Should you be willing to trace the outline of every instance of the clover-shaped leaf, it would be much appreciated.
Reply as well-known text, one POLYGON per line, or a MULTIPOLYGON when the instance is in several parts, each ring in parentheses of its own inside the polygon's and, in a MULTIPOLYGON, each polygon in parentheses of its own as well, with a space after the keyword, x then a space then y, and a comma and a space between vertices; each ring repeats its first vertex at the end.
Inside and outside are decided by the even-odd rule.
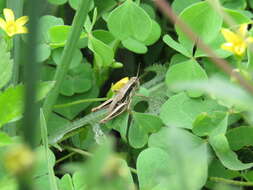
POLYGON ((212 131, 216 128, 222 127, 223 125, 227 125, 227 116, 226 112, 217 111, 209 113, 203 112, 197 116, 193 124, 193 128, 192 129, 193 133, 194 133, 199 136, 206 136, 210 135, 212 131))
POLYGON ((110 32, 118 39, 123 40, 127 39, 128 37, 132 37, 140 41, 145 41, 148 36, 149 35, 152 28, 152 21, 147 13, 140 7, 135 3, 133 1, 127 0, 121 5, 112 11, 110 15, 109 16, 107 24, 110 32))
POLYGON ((132 114, 133 118, 133 121, 130 126, 129 133, 129 137, 128 135, 130 145, 134 147, 135 148, 140 148, 142 147, 147 143, 148 139, 148 135, 157 131, 161 128, 163 124, 161 120, 158 116, 150 114, 144 113, 133 112, 132 114))
POLYGON ((95 60, 98 66, 101 67, 107 67, 111 66, 114 60, 114 52, 112 48, 113 47, 108 46, 108 45, 92 36, 89 36, 89 41, 88 45, 89 49, 93 51, 95 58, 95 60))
POLYGON ((228 140, 230 146, 232 150, 238 150, 245 146, 252 146, 253 144, 253 127, 249 126, 241 126, 228 130, 228 133, 227 131, 226 136, 228 140))
POLYGON ((235 153, 230 149, 229 144, 225 135, 221 133, 221 134, 214 135, 209 138, 209 141, 215 152, 218 157, 222 163, 225 167, 231 170, 244 170, 253 167, 253 163, 242 163, 237 157, 236 153, 235 153))
POLYGON ((61 25, 65 24, 64 23, 62 18, 58 18, 50 15, 44 15, 46 16, 42 16, 39 21, 39 30, 38 30, 40 34, 41 35, 37 35, 40 37, 38 42, 41 43, 47 43, 47 45, 50 41, 49 29, 54 26, 61 25))
POLYGON ((163 104, 161 108, 160 117, 166 125, 176 127, 192 129, 193 127, 193 123, 195 119, 200 113, 207 112, 218 111, 222 111, 227 110, 222 106, 221 106, 215 101, 211 99, 204 99, 206 100, 198 99, 193 99, 189 97, 188 97, 186 93, 182 92, 182 93, 172 96, 163 104))
MULTIPOLYGON (((182 90, 174 89, 173 86, 175 86, 181 83, 188 83, 192 81, 207 81, 208 78, 206 73, 205 71, 196 61, 192 60, 189 60, 184 62, 176 64, 171 66, 167 72, 166 77, 166 84, 170 87, 173 92, 179 92, 182 90)), ((201 92, 201 90, 189 89, 185 92, 191 97, 198 97, 204 94, 201 92)))
MULTIPOLYGON (((193 31, 197 33, 198 37, 202 39, 205 43, 209 43, 217 36, 220 31, 222 24, 222 17, 218 14, 217 13, 213 6, 211 5, 207 2, 200 2, 194 4, 183 10, 180 14, 180 19, 186 23, 193 31)), ((193 52, 192 51, 194 44, 187 36, 179 27, 176 27, 176 31, 178 35, 178 39, 181 45, 183 45, 189 52, 193 52)))
POLYGON ((137 160, 137 169, 140 174, 140 178, 139 176, 140 183, 144 188, 146 184, 152 184, 152 188, 155 186, 161 186, 162 184, 163 189, 171 189, 182 190, 186 189, 193 190, 200 189, 205 185, 208 175, 208 153, 206 143, 200 138, 196 136, 185 130, 171 127, 165 127, 156 133, 152 134, 149 138, 149 148, 143 151, 139 156, 137 160), (156 153, 148 154, 150 155, 143 156, 144 152, 148 152, 153 149, 157 150, 156 153), (159 168, 163 166, 163 168, 168 168, 164 171, 159 168), (183 177, 185 176, 191 176, 191 178, 183 177), (151 164, 153 167, 146 167, 151 164), (157 171, 158 168, 161 172, 157 171), (145 174, 145 170, 147 173, 145 174))
POLYGON ((146 149, 139 154, 137 161, 137 167, 138 179, 140 184, 140 188, 143 189, 152 189, 155 187, 159 187, 161 189, 167 189, 168 181, 169 176, 172 174, 170 160, 171 162, 171 159, 168 153, 163 150, 159 148, 154 147, 146 149))
MULTIPOLYGON (((70 69, 72 69, 80 65, 81 62, 83 58, 81 51, 79 49, 75 49, 74 54, 73 52, 73 57, 70 64, 70 69)), ((60 64, 60 60, 63 52, 63 48, 58 48, 54 50, 53 49, 52 57, 55 63, 58 65, 60 64)))

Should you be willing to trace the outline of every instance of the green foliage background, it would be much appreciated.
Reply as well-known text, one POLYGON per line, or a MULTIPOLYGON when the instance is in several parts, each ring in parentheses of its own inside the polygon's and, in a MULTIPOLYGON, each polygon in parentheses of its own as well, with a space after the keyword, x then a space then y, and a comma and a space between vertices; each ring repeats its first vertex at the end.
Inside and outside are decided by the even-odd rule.
MULTIPOLYGON (((79 20, 78 16, 82 0, 47 0, 41 8, 38 23, 38 38, 34 47, 37 52, 36 63, 41 69, 37 90, 36 101, 41 109, 37 110, 40 117, 37 126, 29 126, 36 128, 36 147, 33 153, 37 157, 29 180, 24 183, 31 183, 34 189, 69 190, 103 189, 112 190, 116 189, 133 190, 194 190, 207 189, 216 190, 253 188, 253 151, 252 147, 253 143, 253 99, 252 94, 240 86, 239 82, 223 73, 203 50, 199 49, 179 27, 170 23, 166 17, 160 13, 152 0, 92 0, 87 9, 89 14, 80 29, 75 28, 79 20), (130 109, 105 124, 98 123, 106 114, 106 110, 91 112, 92 108, 111 96, 110 86, 125 76, 135 76, 139 74, 141 85, 132 99, 130 109), (75 36, 77 42, 69 37, 78 30, 82 30, 80 36, 75 36), (65 56, 71 60, 63 66, 65 56), (62 70, 63 80, 56 77, 62 70), (71 41, 73 53, 69 53, 71 41), (74 16, 76 23, 71 24, 74 16)), ((30 95, 25 93, 24 77, 22 73, 27 63, 22 60, 22 49, 17 48, 17 38, 24 48, 28 42, 26 34, 9 40, 2 29, 0 35, 0 129, 0 190, 21 190, 22 176, 12 176, 10 169, 5 167, 5 158, 10 148, 23 142, 22 118, 24 114, 24 98, 30 95)), ((224 59, 233 67, 239 69, 241 74, 252 84, 252 53, 249 48, 240 62, 243 68, 238 68, 238 58, 231 53, 221 49, 220 45, 226 41, 220 32, 223 27, 233 29, 244 23, 251 23, 253 4, 251 0, 219 0, 221 11, 233 20, 232 26, 218 13, 213 1, 189 0, 173 0, 167 1, 175 12, 219 57, 224 59)), ((10 1, 0 0, 0 12, 7 7, 14 8, 10 1)), ((13 11, 22 10, 25 16, 30 11, 25 7, 30 1, 24 1, 21 7, 16 7, 13 11)), ((250 24, 247 31, 252 34, 250 24)))

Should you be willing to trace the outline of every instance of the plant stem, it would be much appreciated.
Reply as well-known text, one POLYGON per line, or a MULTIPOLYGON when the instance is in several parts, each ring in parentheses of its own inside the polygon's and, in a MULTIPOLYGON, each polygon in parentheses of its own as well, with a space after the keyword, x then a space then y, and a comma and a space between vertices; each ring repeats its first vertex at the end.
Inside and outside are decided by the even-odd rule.
POLYGON ((50 114, 56 101, 59 94, 60 87, 67 73, 70 63, 72 59, 72 56, 76 47, 78 41, 83 27, 83 23, 85 22, 88 12, 89 5, 91 0, 81 0, 80 3, 79 8, 76 13, 73 21, 72 28, 62 54, 60 62, 61 63, 57 68, 54 78, 55 83, 56 82, 54 87, 48 95, 43 105, 43 109, 46 120, 48 120, 50 114))
POLYGON ((109 99, 107 98, 92 98, 88 99, 78 100, 76 101, 64 104, 55 105, 54 108, 58 108, 67 107, 74 105, 83 103, 92 102, 105 101, 109 99))
POLYGON ((239 181, 227 179, 218 177, 209 177, 209 179, 210 181, 219 182, 227 184, 235 185, 240 186, 253 186, 253 182, 249 182, 239 181))
POLYGON ((63 161, 76 154, 76 152, 72 152, 68 154, 67 155, 60 158, 61 159, 56 160, 55 164, 58 164, 63 161))
MULTIPOLYGON (((84 156, 92 157, 93 155, 93 154, 83 150, 75 148, 68 146, 66 146, 62 147, 70 151, 75 152, 84 156)), ((129 167, 129 169, 132 173, 137 174, 137 170, 135 168, 129 167)))
POLYGON ((68 146, 63 146, 63 148, 73 152, 75 152, 82 155, 90 157, 94 155, 93 154, 83 150, 76 148, 75 148, 68 146))
MULTIPOLYGON (((14 38, 13 50, 12 54, 14 62, 13 68, 12 83, 14 85, 18 84, 19 74, 20 57, 21 53, 21 36, 19 35, 15 35, 14 38)), ((16 19, 17 18, 23 16, 23 0, 14 1, 12 0, 7 0, 7 7, 8 7, 14 11, 16 19)))
MULTIPOLYGON (((23 136, 25 143, 33 149, 35 148, 36 144, 36 133, 37 135, 36 126, 39 114, 39 107, 37 103, 35 103, 37 87, 37 83, 39 76, 39 72, 40 68, 38 63, 36 62, 37 52, 37 46, 36 46, 38 35, 38 22, 39 18, 38 11, 42 2, 41 0, 36 0, 27 2, 28 17, 30 18, 28 25, 29 32, 26 37, 28 37, 26 46, 21 48, 25 50, 24 55, 25 55, 24 60, 24 82, 25 86, 24 111, 24 116, 23 120, 22 127, 23 136)), ((31 169, 30 171, 23 172, 22 175, 17 177, 19 188, 19 190, 34 190, 32 177, 33 173, 31 169)))

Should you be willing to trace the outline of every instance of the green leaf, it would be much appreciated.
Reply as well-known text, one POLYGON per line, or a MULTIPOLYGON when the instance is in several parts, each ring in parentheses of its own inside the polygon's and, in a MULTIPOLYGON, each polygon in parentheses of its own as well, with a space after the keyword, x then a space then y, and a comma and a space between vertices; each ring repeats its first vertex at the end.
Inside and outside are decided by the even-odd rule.
POLYGON ((180 53, 186 56, 187 57, 191 57, 190 53, 179 43, 174 40, 167 34, 163 37, 163 41, 170 47, 174 49, 180 53))
MULTIPOLYGON (((208 175, 208 155, 207 146, 202 139, 196 136, 185 130, 174 128, 170 128, 166 127, 168 128, 163 128, 157 133, 151 135, 149 139, 149 147, 154 148, 160 148, 166 152, 167 152, 169 158, 168 162, 170 175, 168 175, 166 180, 164 179, 167 183, 167 188, 161 188, 164 189, 183 190, 187 189, 192 190, 201 189, 205 185, 208 175), (185 176, 192 176, 189 178, 185 176)), ((156 177, 152 178, 150 176, 149 180, 153 181, 156 177)), ((154 154, 151 156, 150 154, 150 159, 156 155, 154 154)), ((161 157, 156 160, 160 161, 161 157)), ((165 163, 161 163, 162 166, 165 163)), ((151 169, 154 167, 150 167, 151 169)))
POLYGON ((199 136, 206 136, 210 135, 212 131, 216 128, 223 128, 223 126, 227 126, 227 113, 225 112, 218 111, 210 113, 209 114, 205 112, 198 115, 195 120, 193 124, 193 128, 192 129, 193 133, 199 136))
MULTIPOLYGON (((169 136, 170 137, 172 133, 172 129, 169 127, 164 127, 156 133, 150 135, 148 142, 148 146, 151 147, 161 148, 162 149, 168 153, 172 152, 171 151, 171 149, 175 143, 179 143, 181 139, 177 139, 174 143, 172 140, 169 140, 169 136)), ((185 130, 181 130, 180 133, 182 137, 182 139, 190 139, 190 143, 189 144, 185 144, 186 148, 190 149, 189 150, 202 144, 203 142, 203 140, 199 137, 185 130)))
MULTIPOLYGON (((226 14, 228 14, 229 18, 231 18, 233 22, 234 25, 239 25, 244 23, 248 23, 251 22, 251 19, 246 16, 240 12, 236 10, 224 8, 225 15, 226 14)), ((226 24, 226 20, 224 20, 223 26, 225 27, 229 27, 230 26, 227 22, 226 24)))
MULTIPOLYGON (((1 190, 17 190, 18 188, 18 184, 16 179, 12 177, 10 177, 6 175, 6 176, 0 178, 0 184, 1 190)), ((0 2, 1 4, 1 0, 0 2)))
POLYGON ((247 66, 251 72, 253 69, 253 45, 251 44, 250 44, 248 49, 247 50, 247 55, 248 59, 247 66))
POLYGON ((64 128, 64 126, 70 125, 70 121, 58 115, 59 114, 52 113, 49 118, 49 119, 47 123, 49 137, 52 134, 54 134, 58 132, 63 128, 64 128))
POLYGON ((45 44, 38 44, 37 47, 37 53, 38 51, 37 55, 36 59, 37 57, 37 62, 43 62, 48 59, 51 53, 51 49, 49 45, 45 44))
MULTIPOLYGON (((4 92, 0 93, 0 103, 1 107, 0 112, 0 127, 9 122, 17 120, 21 118, 24 110, 24 85, 16 85, 18 86, 7 88, 4 92)), ((54 82, 40 82, 38 86, 37 98, 35 99, 38 101, 44 98, 54 85, 54 82)))
POLYGON ((65 44, 67 40, 67 38, 70 32, 71 28, 71 26, 65 25, 60 25, 58 26, 54 26, 49 29, 50 45, 50 46, 55 48, 58 47, 63 47, 65 44))
POLYGON ((224 134, 217 134, 219 135, 214 135, 209 138, 209 141, 211 145, 219 159, 225 167, 231 170, 243 170, 251 168, 253 165, 253 163, 243 163, 239 160, 238 159, 236 153, 235 153, 230 149, 229 144, 224 134))
POLYGON ((156 15, 154 8, 149 4, 147 3, 142 3, 141 2, 140 7, 146 11, 144 12, 148 12, 147 13, 150 17, 151 19, 155 19, 156 15))
POLYGON ((140 148, 142 147, 147 143, 148 139, 148 135, 143 127, 139 126, 137 123, 137 122, 132 121, 130 126, 129 129, 128 135, 129 143, 132 147, 138 149, 136 148, 140 148))
MULTIPOLYGON (((212 41, 217 35, 220 31, 222 23, 222 18, 212 6, 207 2, 200 2, 192 5, 185 9, 180 14, 179 18, 188 25, 198 36, 200 38, 206 43, 208 43, 212 41)), ((188 51, 192 52, 192 47, 193 49, 194 42, 191 41, 184 32, 177 27, 176 28, 176 32, 177 32, 179 41, 188 51)))
POLYGON ((229 144, 231 148, 231 149, 236 151, 244 147, 245 146, 252 146, 253 144, 253 127, 247 126, 241 126, 228 130, 228 133, 227 131, 226 136, 228 140, 229 144))
MULTIPOLYGON (((179 83, 189 82, 190 83, 192 81, 207 81, 208 79, 207 74, 206 74, 204 69, 194 60, 190 60, 188 61, 187 61, 171 66, 167 72, 166 77, 166 83, 169 87, 171 86, 175 86, 179 83)), ((198 97, 204 95, 202 94, 204 93, 199 90, 193 90, 189 89, 188 91, 187 89, 187 94, 191 97, 198 97)), ((180 89, 179 91, 172 88, 172 91, 175 92, 180 92, 180 89)))
POLYGON ((95 59, 98 66, 103 67, 110 67, 114 60, 114 52, 112 48, 101 41, 92 36, 90 36, 89 39, 89 49, 93 51, 94 53, 95 59))
POLYGON ((62 18, 58 18, 50 15, 44 15, 46 16, 42 16, 39 21, 39 35, 38 35, 40 39, 39 38, 38 43, 48 43, 50 42, 49 29, 54 26, 61 25, 65 24, 64 23, 62 18))
POLYGON ((73 85, 74 83, 73 87, 74 92, 78 93, 82 93, 86 92, 91 89, 92 85, 92 81, 88 79, 84 78, 79 77, 81 76, 77 76, 73 78, 73 85))
POLYGON ((98 9, 98 13, 99 15, 103 14, 103 13, 108 11, 112 9, 117 3, 115 0, 108 0, 104 1, 98 0, 94 0, 95 7, 98 9))
POLYGON ((118 116, 114 119, 109 121, 106 125, 107 127, 112 128, 120 133, 122 139, 126 142, 127 142, 127 132, 128 126, 129 114, 126 112, 118 116))
POLYGON ((125 2, 111 12, 109 16, 107 24, 110 32, 118 39, 120 40, 124 40, 130 37, 131 37, 139 41, 145 41, 148 37, 152 29, 152 21, 148 14, 140 7, 135 3, 133 1, 127 0, 125 2))
POLYGON ((227 7, 233 9, 245 9, 247 7, 247 3, 246 0, 238 0, 234 1, 228 0, 221 0, 222 5, 225 7, 227 7))
MULTIPOLYGON (((229 170, 225 168, 219 160, 215 159, 210 163, 208 173, 209 173, 208 176, 213 177, 218 177, 228 179, 232 179, 237 177, 241 177, 241 176, 240 172, 236 171, 229 170)), ((206 185, 207 188, 210 189, 214 189, 215 185, 216 187, 216 182, 212 181, 209 180, 206 185)))
POLYGON ((140 148, 144 146, 147 142, 149 133, 153 133, 156 132, 161 128, 163 124, 161 120, 158 116, 150 114, 144 113, 133 112, 133 122, 129 130, 129 134, 128 136, 130 145, 135 148, 140 148))
MULTIPOLYGON (((92 102, 85 102, 87 103, 83 103, 70 106, 61 108, 55 108, 54 111, 58 113, 71 120, 82 111, 86 109, 91 103, 92 102)), ((94 85, 93 86, 89 91, 81 94, 76 94, 70 97, 63 96, 59 96, 59 97, 56 104, 64 104, 76 101, 81 99, 92 98, 97 97, 99 92, 98 87, 94 85)))
POLYGON ((217 102, 213 100, 209 99, 204 100, 200 99, 195 99, 189 98, 185 93, 181 93, 170 97, 170 99, 168 100, 162 105, 160 113, 160 117, 166 125, 176 127, 192 129, 193 127, 193 123, 195 119, 199 114, 204 112, 221 111, 225 110, 225 108, 217 104, 217 102))
POLYGON ((34 167, 34 174, 33 172, 34 178, 37 178, 41 176, 47 175, 48 180, 49 182, 48 173, 48 166, 53 167, 54 167, 55 163, 55 157, 53 152, 49 149, 48 150, 49 155, 46 158, 44 147, 40 146, 35 149, 36 157, 37 158, 36 163, 34 167))
POLYGON ((154 20, 152 20, 152 27, 150 33, 147 38, 144 42, 145 45, 149 45, 148 46, 153 44, 160 38, 161 34, 161 28, 159 24, 154 20))
MULTIPOLYGON (((219 33, 214 40, 213 40, 209 43, 209 47, 215 52, 217 56, 221 58, 225 58, 230 57, 228 56, 232 55, 232 53, 228 51, 223 50, 221 47, 222 44, 226 42, 225 41, 223 35, 220 33, 219 33)), ((204 52, 204 51, 200 49, 202 48, 197 48, 197 49, 194 55, 195 58, 200 57, 209 57, 209 55, 204 52)), ((212 64, 212 65, 217 67, 214 63, 210 63, 208 64, 212 64)))
POLYGON ((1 13, 3 9, 6 8, 6 1, 2 0, 0 2, 0 11, 1 13))
MULTIPOLYGON (((81 0, 68 0, 68 1, 70 5, 73 9, 77 10, 79 6, 81 0)), ((90 12, 91 8, 92 10, 94 6, 94 2, 92 1, 91 1, 89 9, 90 12)))
MULTIPOLYGON (((72 68, 79 66, 82 61, 83 58, 82 53, 80 50, 80 49, 77 48, 74 52, 73 57, 70 64, 70 69, 74 69, 72 68)), ((52 57, 55 63, 58 65, 60 64, 60 60, 62 55, 63 49, 64 48, 58 48, 54 50, 53 49, 52 57)))
POLYGON ((34 179, 34 185, 36 188, 36 190, 50 189, 49 177, 48 174, 44 174, 43 176, 39 176, 34 179))
POLYGON ((12 144, 13 143, 13 139, 12 141, 11 137, 9 137, 6 133, 0 132, 0 147, 6 146, 12 144))
POLYGON ((7 52, 7 46, 4 40, 2 39, 0 39, 0 56, 1 60, 0 61, 0 89, 4 87, 10 80, 12 75, 13 61, 10 56, 10 52, 7 52))
POLYGON ((175 64, 187 61, 189 58, 181 54, 177 53, 173 55, 170 60, 170 66, 174 65, 175 64))
POLYGON ((199 90, 205 92, 213 97, 218 100, 219 104, 226 106, 226 107, 235 109, 240 111, 245 110, 252 110, 253 102, 252 96, 244 89, 238 85, 237 85, 226 79, 221 77, 214 76, 207 81, 198 81, 200 82, 195 81, 189 82, 191 83, 179 84, 176 86, 177 90, 186 90, 190 89, 190 90, 194 89, 199 90))
POLYGON ((97 39, 101 41, 106 44, 111 46, 115 40, 114 36, 108 31, 104 30, 94 30, 93 32, 92 30, 92 35, 97 39))
POLYGON ((140 153, 137 159, 137 166, 138 180, 140 184, 140 189, 152 189, 157 186, 161 188, 162 189, 167 189, 167 182, 170 175, 172 174, 170 160, 171 162, 171 159, 167 153, 161 149, 159 148, 150 148, 146 149, 140 153))
MULTIPOLYGON (((50 154, 49 144, 48 143, 48 139, 47 126, 43 111, 44 110, 40 109, 40 124, 42 140, 43 145, 44 149, 45 158, 48 158, 49 158, 50 154)), ((53 167, 49 159, 46 159, 47 161, 48 177, 49 175, 50 188, 56 190, 58 190, 58 188, 54 172, 53 167)))
MULTIPOLYGON (((59 188, 62 190, 74 190, 74 188, 71 176, 69 174, 65 174, 61 179, 60 181, 59 188)), ((78 190, 77 188, 76 190, 78 190)))
POLYGON ((64 4, 69 0, 48 0, 51 4, 60 5, 64 4))
POLYGON ((66 80, 64 80, 60 88, 60 93, 65 96, 70 96, 74 95, 74 86, 73 88, 74 83, 72 78, 70 76, 66 75, 66 80))
POLYGON ((186 8, 193 4, 202 1, 200 0, 174 0, 172 4, 172 7, 174 11, 178 14, 186 8))
POLYGON ((122 45, 126 48, 136 53, 141 54, 145 54, 147 51, 147 47, 142 43, 132 38, 128 38, 122 41, 122 45))

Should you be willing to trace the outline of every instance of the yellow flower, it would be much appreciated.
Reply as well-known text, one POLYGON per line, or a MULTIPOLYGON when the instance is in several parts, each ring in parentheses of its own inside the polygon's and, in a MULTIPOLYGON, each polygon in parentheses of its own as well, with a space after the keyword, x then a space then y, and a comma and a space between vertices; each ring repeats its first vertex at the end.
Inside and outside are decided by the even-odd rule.
POLYGON ((4 157, 5 162, 4 163, 5 167, 11 174, 18 175, 22 175, 22 173, 27 171, 31 169, 33 165, 35 160, 35 156, 33 152, 30 149, 30 148, 25 145, 21 144, 17 145, 15 145, 9 149, 6 153, 4 157))
POLYGON ((126 78, 123 78, 113 85, 112 84, 111 90, 114 92, 118 91, 129 81, 129 77, 124 77, 126 78))
POLYGON ((253 37, 248 37, 247 34, 248 30, 247 29, 248 24, 242 24, 236 32, 232 32, 231 30, 227 29, 222 29, 221 31, 224 37, 227 42, 222 44, 221 47, 223 49, 231 52, 239 56, 243 56, 249 44, 253 42, 253 37))
POLYGON ((18 34, 27 33, 28 31, 27 27, 23 26, 24 25, 27 23, 28 19, 28 17, 27 16, 23 16, 15 20, 15 17, 13 11, 11 9, 5 8, 3 11, 3 15, 4 13, 5 20, 2 18, 0 18, 0 28, 4 30, 7 34, 10 38, 11 37, 16 34, 18 34))

